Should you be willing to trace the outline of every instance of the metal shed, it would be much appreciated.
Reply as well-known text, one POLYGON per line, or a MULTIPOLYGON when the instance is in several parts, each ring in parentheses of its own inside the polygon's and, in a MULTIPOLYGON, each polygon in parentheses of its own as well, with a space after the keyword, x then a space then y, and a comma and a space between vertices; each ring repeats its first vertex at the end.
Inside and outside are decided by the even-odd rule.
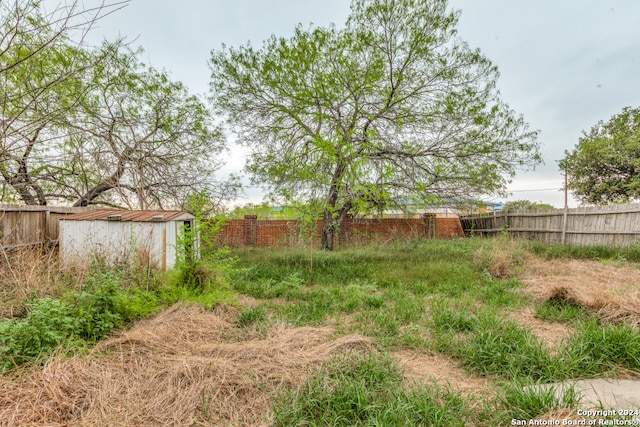
MULTIPOLYGON (((186 229, 192 228, 194 224, 194 216, 184 211, 128 211, 109 209, 99 209, 66 216, 60 219, 59 230, 59 249, 62 262, 68 264, 92 257, 101 257, 110 262, 119 261, 133 262, 136 258, 158 268, 169 269, 174 267, 181 245, 186 244, 181 237, 186 229)), ((197 244, 197 239, 193 239, 193 244, 197 244)), ((192 248, 198 253, 197 248, 192 248)))

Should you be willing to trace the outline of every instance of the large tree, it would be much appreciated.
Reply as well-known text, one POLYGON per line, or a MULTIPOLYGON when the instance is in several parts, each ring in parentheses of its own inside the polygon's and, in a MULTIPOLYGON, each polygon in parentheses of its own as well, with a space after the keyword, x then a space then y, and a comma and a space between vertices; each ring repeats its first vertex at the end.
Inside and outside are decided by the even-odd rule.
POLYGON ((566 153, 565 159, 559 162, 560 167, 567 175, 567 188, 573 191, 575 196, 583 202, 589 204, 624 203, 635 200, 640 200, 640 108, 625 107, 621 113, 615 115, 607 122, 600 121, 588 132, 584 132, 574 150, 566 153))
POLYGON ((430 202, 500 192, 519 166, 533 166, 540 161, 536 133, 527 130, 527 124, 502 101, 496 89, 497 68, 477 50, 473 50, 455 36, 459 12, 449 11, 446 0, 352 0, 350 15, 344 28, 297 28, 289 39, 272 37, 258 50, 250 46, 223 49, 212 53, 212 98, 219 112, 225 114, 237 133, 240 142, 253 149, 247 168, 257 182, 268 184, 273 193, 291 200, 323 200, 323 248, 332 249, 335 233, 346 214, 356 209, 387 206, 392 203, 430 202))
POLYGON ((44 166, 47 173, 42 175, 52 190, 51 195, 69 200, 77 206, 108 203, 123 204, 130 208, 148 209, 154 207, 177 206, 191 195, 213 185, 213 173, 221 164, 218 156, 225 146, 221 131, 214 124, 210 111, 198 97, 191 95, 182 83, 172 81, 166 73, 145 65, 138 60, 139 53, 116 45, 104 44, 103 49, 114 51, 102 65, 89 70, 85 84, 89 86, 82 100, 61 126, 64 134, 58 149, 61 155, 57 161, 44 166))
POLYGON ((78 90, 78 75, 95 64, 88 61, 84 45, 84 37, 94 24, 104 16, 126 5, 127 1, 121 1, 108 4, 103 3, 96 8, 84 8, 76 1, 53 4, 40 0, 12 0, 0 2, 0 177, 3 199, 15 194, 20 201, 29 204, 46 204, 46 197, 42 190, 32 179, 30 160, 43 154, 38 141, 51 137, 51 125, 75 106, 82 95, 78 90))
MULTIPOLYGON (((180 206, 193 194, 208 190, 208 194, 220 195, 220 189, 232 195, 235 185, 227 183, 217 186, 211 174, 220 166, 218 155, 224 147, 224 140, 207 107, 199 98, 190 94, 182 83, 172 81, 168 75, 140 62, 140 52, 131 50, 120 41, 106 42, 97 47, 87 46, 81 38, 106 7, 97 8, 86 20, 87 11, 81 11, 75 2, 59 7, 52 12, 45 12, 42 0, 16 0, 11 9, 3 3, 2 43, 0 77, 2 83, 1 120, 0 182, 3 186, 2 199, 42 205, 64 201, 77 206, 96 204, 142 208, 180 206)), ((122 3, 111 4, 111 10, 122 3)))

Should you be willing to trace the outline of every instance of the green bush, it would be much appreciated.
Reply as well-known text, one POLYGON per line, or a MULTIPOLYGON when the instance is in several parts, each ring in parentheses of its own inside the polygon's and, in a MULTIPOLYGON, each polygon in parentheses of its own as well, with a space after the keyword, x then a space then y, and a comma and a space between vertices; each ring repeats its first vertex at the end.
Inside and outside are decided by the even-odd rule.
POLYGON ((10 369, 16 366, 36 359, 49 353, 64 342, 71 339, 79 327, 80 321, 73 314, 72 308, 65 301, 49 298, 43 298, 30 302, 27 306, 27 315, 21 319, 5 319, 0 321, 0 367, 4 370, 10 369))
POLYGON ((123 326, 124 322, 122 317, 120 304, 122 300, 121 293, 118 286, 120 278, 117 274, 103 273, 98 275, 90 276, 83 291, 72 297, 72 316, 77 319, 78 324, 74 334, 85 340, 94 342, 107 336, 114 328, 123 326))

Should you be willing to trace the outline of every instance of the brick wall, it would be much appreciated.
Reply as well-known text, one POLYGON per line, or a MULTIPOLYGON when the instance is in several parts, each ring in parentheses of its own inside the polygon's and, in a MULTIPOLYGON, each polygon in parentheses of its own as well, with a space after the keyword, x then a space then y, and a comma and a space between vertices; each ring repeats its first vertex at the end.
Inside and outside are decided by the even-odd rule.
MULTIPOLYGON (((349 216, 343 223, 336 240, 336 246, 348 244, 364 244, 374 242, 388 242, 400 239, 429 238, 442 238, 463 237, 464 233, 458 218, 437 218, 431 214, 424 214, 422 218, 416 219, 354 219, 349 216)), ((223 226, 218 238, 219 243, 233 247, 250 246, 293 246, 303 244, 305 240, 300 237, 299 223, 295 220, 257 220, 256 215, 246 215, 244 219, 231 220, 223 226)), ((322 221, 316 221, 314 244, 320 245, 321 239, 322 221)))

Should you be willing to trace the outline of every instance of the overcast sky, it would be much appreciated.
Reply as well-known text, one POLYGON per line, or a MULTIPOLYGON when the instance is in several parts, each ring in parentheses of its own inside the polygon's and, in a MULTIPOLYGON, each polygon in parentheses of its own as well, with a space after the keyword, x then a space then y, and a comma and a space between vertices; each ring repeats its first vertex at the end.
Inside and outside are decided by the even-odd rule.
MULTIPOLYGON (((563 178, 556 164, 564 152, 574 147, 583 131, 621 111, 624 106, 640 107, 640 0, 450 0, 450 7, 462 11, 458 28, 460 37, 472 47, 478 47, 501 71, 498 87, 504 100, 530 123, 531 128, 539 130, 545 164, 533 172, 519 173, 509 188, 512 193, 508 200, 528 199, 561 207, 564 199, 561 190, 563 178)), ((210 72, 208 62, 211 50, 218 50, 223 43, 232 46, 249 43, 257 47, 272 34, 290 36, 296 24, 324 26, 332 22, 339 26, 343 24, 349 12, 349 0, 132 0, 127 7, 101 20, 91 36, 93 40, 112 39, 119 35, 145 50, 143 58, 148 64, 167 70, 173 79, 183 81, 194 93, 207 94, 210 72)), ((224 172, 241 170, 245 159, 234 148, 224 172)), ((248 188, 246 201, 261 201, 258 189, 248 188)), ((84 0, 87 6, 98 0, 84 0)), ((570 207, 578 203, 570 197, 570 207)))

